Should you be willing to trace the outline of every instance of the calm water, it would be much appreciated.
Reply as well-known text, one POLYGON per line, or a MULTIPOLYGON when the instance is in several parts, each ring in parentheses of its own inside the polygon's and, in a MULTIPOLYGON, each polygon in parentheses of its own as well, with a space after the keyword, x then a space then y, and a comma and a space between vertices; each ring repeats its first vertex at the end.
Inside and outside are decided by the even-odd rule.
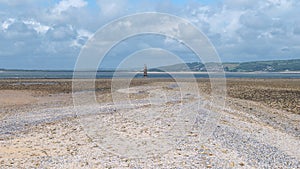
MULTIPOLYGON (((0 79, 9 79, 28 78, 32 78, 53 79, 72 79, 73 77, 73 72, 69 71, 0 71, 0 79)), ((267 78, 292 79, 300 79, 300 73, 226 73, 226 78, 267 78)), ((207 78, 210 76, 206 73, 195 73, 191 74, 185 73, 172 73, 171 75, 167 73, 153 73, 149 72, 148 77, 149 78, 172 78, 172 76, 178 78, 207 78)), ((123 78, 129 78, 133 77, 137 78, 141 78, 143 77, 143 73, 128 72, 124 72, 126 73, 119 73, 114 77, 123 78)), ((114 76, 114 72, 97 72, 96 78, 100 79, 103 78, 111 78, 114 76)), ((215 73, 214 72, 213 77, 221 77, 220 74, 215 73)), ((81 77, 85 77, 84 75, 81 77)))

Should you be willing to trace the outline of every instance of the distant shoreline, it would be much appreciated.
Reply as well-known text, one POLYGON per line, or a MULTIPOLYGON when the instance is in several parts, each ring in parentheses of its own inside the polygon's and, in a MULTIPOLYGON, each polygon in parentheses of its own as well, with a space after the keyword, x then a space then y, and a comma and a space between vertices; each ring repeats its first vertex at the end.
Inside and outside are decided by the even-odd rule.
MULTIPOLYGON (((125 78, 144 78, 143 73, 139 71, 129 72, 106 72, 108 71, 102 72, 78 72, 75 75, 73 72, 57 71, 54 72, 50 71, 21 71, 13 72, 7 71, 9 72, 0 72, 0 79, 75 79, 73 78, 80 79, 102 79, 125 78)), ((204 78, 239 78, 262 79, 300 79, 300 72, 181 72, 177 71, 171 72, 153 72, 149 71, 148 74, 148 79, 157 79, 157 78, 161 79, 168 78, 166 79, 183 78, 195 78, 199 79, 204 78)))
MULTIPOLYGON (((242 72, 244 71, 239 72, 223 71, 215 72, 189 71, 165 71, 167 72, 159 71, 148 71, 148 74, 163 74, 167 73, 174 74, 205 74, 222 73, 226 73, 247 74, 253 74, 264 73, 268 73, 273 74, 271 73, 290 74, 300 74, 300 71, 282 71, 276 72, 260 71, 256 71, 242 72)), ((63 72, 74 73, 75 71, 69 70, 0 70, 0 73, 13 72, 63 72)), ((99 73, 139 73, 143 73, 143 71, 116 71, 110 70, 112 71, 101 70, 96 71, 99 73)), ((86 70, 88 71, 77 71, 75 72, 93 72, 95 71, 90 71, 86 70)))
MULTIPOLYGON (((258 72, 230 72, 226 71, 222 72, 201 72, 191 71, 183 72, 185 71, 180 72, 182 71, 166 72, 153 72, 149 71, 148 74, 158 74, 162 73, 162 74, 166 73, 183 74, 206 74, 221 73, 226 73, 224 74, 228 73, 243 74, 243 73, 248 74, 266 73, 272 73, 276 74, 274 73, 291 74, 300 74, 300 71, 294 71, 278 72, 262 72, 264 71, 258 72)), ((134 73, 143 73, 141 72, 131 72, 134 73)))

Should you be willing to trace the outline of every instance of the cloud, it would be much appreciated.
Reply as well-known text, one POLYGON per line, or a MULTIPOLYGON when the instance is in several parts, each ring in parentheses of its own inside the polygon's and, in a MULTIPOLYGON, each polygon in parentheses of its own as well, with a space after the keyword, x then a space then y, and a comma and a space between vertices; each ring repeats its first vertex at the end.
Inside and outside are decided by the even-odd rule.
POLYGON ((25 20, 22 22, 29 26, 33 28, 37 33, 45 34, 50 28, 49 26, 41 24, 41 23, 36 21, 33 19, 28 19, 30 20, 25 20))
POLYGON ((46 36, 49 41, 63 41, 76 38, 77 34, 76 30, 70 25, 57 25, 48 30, 46 36))
POLYGON ((29 27, 24 23, 21 21, 15 21, 7 27, 3 33, 3 37, 5 37, 7 39, 24 40, 34 38, 36 37, 36 31, 33 29, 29 27))
POLYGON ((239 20, 241 24, 248 28, 256 29, 259 30, 269 28, 271 25, 272 27, 272 21, 269 17, 262 13, 252 12, 248 12, 242 15, 241 15, 239 20))
POLYGON ((61 13, 70 9, 71 8, 80 8, 85 7, 88 3, 86 1, 82 0, 63 0, 61 1, 57 4, 56 5, 52 10, 52 13, 57 15, 61 15, 61 13))
MULTIPOLYGON (((239 61, 271 59, 299 58, 300 50, 299 44, 300 30, 300 1, 296 0, 259 0, 255 1, 249 0, 229 0, 207 1, 207 3, 201 3, 198 1, 153 1, 143 0, 139 1, 119 0, 99 0, 95 1, 87 0, 63 0, 57 1, 21 0, 0 0, 1 9, 0 16, 0 67, 7 65, 11 65, 16 60, 26 62, 25 58, 35 61, 38 58, 44 58, 50 63, 52 58, 64 59, 66 64, 69 58, 71 68, 81 48, 86 42, 97 30, 110 21, 119 17, 132 14, 139 12, 165 12, 182 17, 190 21, 202 31, 205 33, 215 46, 222 59, 226 61, 239 61), (6 58, 13 58, 10 60, 6 58)), ((148 47, 161 47, 172 50, 179 54, 185 55, 189 55, 188 51, 178 42, 167 39, 160 39, 146 37, 137 39, 120 45, 117 49, 123 52, 114 52, 120 57, 137 49, 144 49, 148 47)), ((193 32, 185 31, 181 31, 183 36, 193 37, 193 32)), ((122 30, 116 27, 113 36, 117 36, 122 30)), ((128 25, 128 29, 133 29, 129 23, 123 23, 128 25)), ((148 24, 141 21, 141 27, 148 24)))
POLYGON ((87 41, 87 40, 93 36, 93 34, 87 30, 83 29, 79 29, 78 31, 77 29, 77 35, 76 40, 75 38, 70 46, 73 47, 81 49, 87 41))
POLYGON ((3 22, 1 26, 2 28, 2 30, 6 31, 4 30, 8 29, 9 26, 15 22, 15 19, 13 18, 9 18, 3 22))
POLYGON ((78 52, 78 49, 74 50, 71 46, 72 41, 76 39, 78 35, 77 31, 70 25, 64 25, 46 26, 40 23, 33 20, 24 20, 14 19, 14 22, 9 25, 5 30, 0 31, 0 60, 2 56, 3 57, 15 58, 16 57, 21 60, 25 59, 27 57, 47 57, 51 56, 51 58, 56 57, 61 57, 62 54, 65 57, 76 56, 75 52, 78 52))
POLYGON ((255 2, 248 0, 226 0, 218 5, 214 6, 210 5, 206 7, 199 8, 194 6, 193 10, 190 10, 190 17, 195 24, 201 27, 205 26, 203 30, 216 46, 219 53, 223 60, 234 61, 273 59, 278 59, 295 58, 299 57, 296 50, 299 45, 295 37, 298 32, 297 23, 300 23, 298 17, 299 19, 300 14, 296 12, 300 5, 299 1, 293 0, 260 0, 255 2), (287 46, 292 46, 293 50, 282 50, 287 46))
MULTIPOLYGON (((40 37, 35 30, 30 27, 23 22, 19 20, 15 20, 14 22, 7 27, 7 29, 0 31, 0 59, 4 57, 5 58, 20 57, 22 57, 26 55, 34 55, 35 48, 36 49, 39 45, 40 41, 40 37)), ((18 58, 21 59, 22 61, 22 58, 18 58)))
POLYGON ((295 3, 291 0, 267 0, 266 4, 268 5, 266 6, 273 6, 285 9, 292 7, 292 5, 295 3))

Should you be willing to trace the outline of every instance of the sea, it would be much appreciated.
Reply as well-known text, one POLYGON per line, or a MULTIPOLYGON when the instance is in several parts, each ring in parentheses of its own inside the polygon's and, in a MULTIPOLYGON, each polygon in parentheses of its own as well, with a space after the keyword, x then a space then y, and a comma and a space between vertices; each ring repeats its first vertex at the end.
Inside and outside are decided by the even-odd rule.
MULTIPOLYGON (((73 71, 23 71, 17 70, 19 71, 0 71, 0 79, 73 79, 73 71)), ((242 78, 275 79, 300 79, 300 72, 283 72, 279 73, 275 72, 225 72, 225 78, 242 78)), ((163 72, 148 72, 148 78, 172 78, 176 77, 177 78, 224 78, 221 73, 216 73, 194 72, 169 72, 171 73, 163 72)), ((118 72, 98 71, 94 77, 98 79, 124 78, 144 78, 143 72, 118 72)), ((92 74, 92 72, 85 72, 82 74, 92 74)), ((82 76, 83 78, 86 76, 82 76)))

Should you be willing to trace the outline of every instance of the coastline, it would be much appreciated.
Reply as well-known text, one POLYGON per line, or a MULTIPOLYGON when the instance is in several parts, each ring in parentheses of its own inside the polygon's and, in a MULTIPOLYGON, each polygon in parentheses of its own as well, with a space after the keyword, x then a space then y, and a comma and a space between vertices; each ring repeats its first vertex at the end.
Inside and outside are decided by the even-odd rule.
MULTIPOLYGON (((300 72, 177 72, 153 72, 149 71, 148 74, 148 78, 154 79, 157 78, 173 78, 170 76, 175 76, 178 78, 209 78, 210 75, 212 79, 213 78, 219 78, 225 75, 226 78, 250 78, 255 79, 259 78, 272 79, 300 79, 300 72)), ((27 71, 23 72, 22 71, 18 72, 4 72, 0 73, 0 79, 29 79, 27 80, 34 79, 73 79, 74 75, 72 71, 66 72, 53 71, 47 72, 39 72, 37 71, 33 72, 27 71)), ((79 75, 79 77, 86 78, 90 78, 94 74, 96 79, 101 79, 124 78, 144 78, 143 72, 98 72, 95 74, 92 72, 88 72, 88 74, 79 75)))

